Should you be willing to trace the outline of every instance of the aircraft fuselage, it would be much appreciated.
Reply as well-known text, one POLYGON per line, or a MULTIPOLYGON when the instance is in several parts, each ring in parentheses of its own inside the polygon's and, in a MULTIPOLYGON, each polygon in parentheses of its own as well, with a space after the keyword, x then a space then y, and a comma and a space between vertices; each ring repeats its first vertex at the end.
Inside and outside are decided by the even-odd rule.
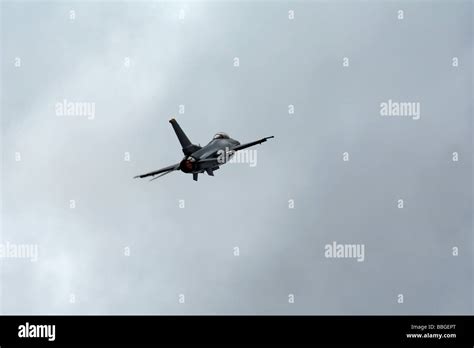
MULTIPOLYGON (((226 139, 213 139, 208 144, 187 156, 186 155, 180 163, 180 170, 186 173, 202 173, 209 170, 213 171, 218 169, 220 165, 224 164, 225 162, 221 163, 217 160, 231 148, 241 144, 237 140, 230 138, 226 139)), ((226 157, 228 158, 232 157, 233 153, 232 152, 226 157)))

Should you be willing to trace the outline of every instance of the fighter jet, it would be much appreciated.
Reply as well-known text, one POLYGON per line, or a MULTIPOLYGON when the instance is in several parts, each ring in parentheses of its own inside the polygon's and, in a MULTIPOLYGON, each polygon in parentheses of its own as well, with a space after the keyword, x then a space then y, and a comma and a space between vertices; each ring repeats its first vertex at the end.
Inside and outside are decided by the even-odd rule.
POLYGON ((220 166, 228 161, 236 152, 244 149, 267 141, 267 139, 274 138, 274 136, 267 137, 251 142, 243 144, 236 140, 229 137, 230 136, 223 132, 216 133, 211 141, 203 147, 192 143, 181 128, 176 120, 173 117, 170 122, 182 147, 184 157, 180 162, 148 173, 136 176, 133 178, 143 178, 152 176, 151 181, 177 170, 193 175, 193 180, 197 181, 199 173, 206 173, 210 176, 214 176, 214 171, 220 168, 220 166))

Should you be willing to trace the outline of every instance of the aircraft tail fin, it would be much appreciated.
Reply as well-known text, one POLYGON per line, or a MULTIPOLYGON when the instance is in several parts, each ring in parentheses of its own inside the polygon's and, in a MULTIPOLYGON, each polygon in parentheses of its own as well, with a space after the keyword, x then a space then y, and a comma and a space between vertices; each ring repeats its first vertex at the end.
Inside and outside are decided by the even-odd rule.
POLYGON ((189 155, 195 151, 196 151, 201 148, 200 147, 191 143, 191 142, 174 118, 173 118, 168 122, 170 122, 182 147, 182 150, 185 155, 189 155))

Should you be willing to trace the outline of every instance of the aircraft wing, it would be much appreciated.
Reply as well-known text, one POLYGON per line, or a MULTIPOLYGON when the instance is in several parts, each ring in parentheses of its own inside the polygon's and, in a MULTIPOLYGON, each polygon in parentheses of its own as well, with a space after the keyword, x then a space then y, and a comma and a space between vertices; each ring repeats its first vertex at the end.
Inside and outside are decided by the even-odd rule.
POLYGON ((273 136, 269 136, 256 141, 250 142, 245 144, 241 144, 236 146, 231 149, 234 151, 238 151, 255 145, 260 144, 267 141, 267 139, 270 139, 275 137, 273 136))
POLYGON ((176 170, 179 168, 179 163, 170 166, 159 169, 145 174, 135 176, 134 178, 142 178, 159 174, 164 173, 163 175, 168 173, 169 172, 176 170))

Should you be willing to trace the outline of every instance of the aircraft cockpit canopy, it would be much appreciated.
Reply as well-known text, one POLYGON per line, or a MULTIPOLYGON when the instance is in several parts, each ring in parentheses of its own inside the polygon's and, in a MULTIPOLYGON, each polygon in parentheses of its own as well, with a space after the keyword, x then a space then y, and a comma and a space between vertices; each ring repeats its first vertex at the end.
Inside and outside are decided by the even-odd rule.
POLYGON ((223 132, 219 132, 214 135, 213 139, 229 139, 229 135, 223 132))

